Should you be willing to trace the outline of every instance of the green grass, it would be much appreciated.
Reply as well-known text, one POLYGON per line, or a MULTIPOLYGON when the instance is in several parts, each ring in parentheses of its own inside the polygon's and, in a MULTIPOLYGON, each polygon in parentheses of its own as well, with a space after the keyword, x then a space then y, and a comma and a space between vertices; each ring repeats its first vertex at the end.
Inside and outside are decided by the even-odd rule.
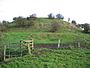
MULTIPOLYGON (((33 27, 25 28, 19 28, 15 27, 15 23, 14 26, 14 27, 9 28, 7 32, 4 33, 3 38, 2 37, 3 42, 0 41, 2 43, 7 43, 5 44, 10 43, 15 43, 20 42, 18 41, 25 39, 23 40, 28 39, 30 39, 32 34, 32 38, 34 39, 34 43, 37 44, 47 44, 54 43, 58 43, 58 39, 62 40, 61 41, 61 43, 74 42, 72 41, 79 40, 87 40, 85 41, 89 40, 88 42, 90 42, 90 39, 89 41, 90 37, 89 34, 85 34, 81 33, 79 28, 77 28, 74 26, 73 26, 67 22, 62 20, 56 19, 51 19, 37 18, 38 19, 34 20, 34 26, 33 27), (49 32, 51 28, 50 24, 53 22, 57 22, 61 25, 60 26, 57 32, 53 33, 49 32)), ((10 24, 10 26, 13 26, 13 24, 10 24)))
POLYGON ((89 63, 90 59, 90 51, 86 49, 56 49, 52 50, 48 49, 38 49, 40 50, 36 50, 34 51, 32 56, 27 55, 27 56, 22 57, 18 58, 14 59, 16 58, 13 59, 9 62, 1 65, 2 68, 90 68, 90 61, 89 63))
POLYGON ((62 40, 61 41, 61 43, 74 42, 72 41, 79 40, 89 40, 88 43, 90 41, 89 38, 90 40, 90 35, 89 34, 75 33, 66 32, 58 33, 42 32, 36 32, 22 31, 9 31, 11 32, 7 31, 9 32, 4 33, 4 35, 3 39, 4 43, 15 43, 20 42, 18 41, 25 39, 23 40, 28 39, 30 39, 32 35, 33 40, 34 38, 34 43, 37 44, 45 44, 54 43, 58 43, 58 39, 62 40))
MULTIPOLYGON (((34 44, 53 44, 58 43, 59 38, 61 41, 61 43, 69 43, 75 41, 80 41, 84 40, 89 46, 90 44, 90 34, 85 34, 80 32, 79 28, 73 28, 69 23, 62 20, 54 19, 39 19, 41 18, 34 20, 35 24, 33 27, 27 28, 16 28, 14 23, 14 25, 13 29, 12 27, 8 29, 8 31, 3 33, 3 35, 0 40, 0 45, 5 44, 5 45, 9 45, 11 43, 19 43, 21 39, 22 40, 25 40, 33 38, 34 42, 34 44), (51 24, 53 22, 59 22, 61 26, 60 27, 57 32, 53 33, 52 33, 48 31, 52 28, 48 25, 51 24)), ((5 62, 7 63, 0 64, 0 68, 90 68, 90 50, 86 49, 53 49, 55 50, 47 49, 36 49, 35 51, 34 49, 32 56, 27 55, 22 57, 15 58, 11 58, 13 59, 9 62, 5 62)), ((12 47, 14 47, 16 46, 11 44, 12 47)), ((13 24, 10 24, 11 27, 13 24)), ((15 48, 14 48, 15 50, 17 49, 15 48)), ((82 43, 83 45, 83 42, 82 43)))

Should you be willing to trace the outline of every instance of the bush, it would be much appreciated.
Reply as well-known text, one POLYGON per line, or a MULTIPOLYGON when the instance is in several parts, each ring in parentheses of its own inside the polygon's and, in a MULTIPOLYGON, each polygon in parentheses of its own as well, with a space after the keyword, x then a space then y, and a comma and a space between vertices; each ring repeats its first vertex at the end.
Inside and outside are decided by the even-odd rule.
POLYGON ((30 15, 30 18, 37 18, 36 15, 37 14, 34 14, 30 15))
POLYGON ((75 25, 77 24, 75 20, 71 20, 73 21, 71 23, 75 25))
POLYGON ((15 18, 17 17, 13 18, 14 22, 15 24, 16 22, 16 26, 19 27, 24 27, 33 26, 34 24, 34 23, 33 19, 29 19, 29 20, 25 18, 21 17, 19 17, 15 18))
POLYGON ((60 19, 64 19, 64 16, 62 14, 58 14, 57 13, 56 18, 60 19))
POLYGON ((52 22, 51 24, 51 28, 50 32, 54 32, 58 31, 59 27, 60 27, 58 22, 52 22))
POLYGON ((90 33, 90 24, 85 23, 84 26, 84 32, 89 33, 90 33))
POLYGON ((48 16, 49 19, 54 19, 55 17, 51 12, 48 16))

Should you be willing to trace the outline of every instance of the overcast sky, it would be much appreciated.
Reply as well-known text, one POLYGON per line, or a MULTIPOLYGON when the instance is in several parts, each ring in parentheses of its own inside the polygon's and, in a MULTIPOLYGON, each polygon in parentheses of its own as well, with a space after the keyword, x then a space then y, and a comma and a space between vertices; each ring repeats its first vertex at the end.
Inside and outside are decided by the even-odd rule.
POLYGON ((0 21, 4 20, 11 21, 12 21, 13 17, 16 17, 21 16, 26 17, 33 13, 34 13, 38 14, 36 15, 40 17, 45 17, 50 13, 52 13, 56 15, 58 13, 62 13, 60 14, 64 15, 66 21, 68 17, 71 18, 72 21, 73 19, 76 20, 77 23, 90 23, 90 0, 0 0, 0 21))

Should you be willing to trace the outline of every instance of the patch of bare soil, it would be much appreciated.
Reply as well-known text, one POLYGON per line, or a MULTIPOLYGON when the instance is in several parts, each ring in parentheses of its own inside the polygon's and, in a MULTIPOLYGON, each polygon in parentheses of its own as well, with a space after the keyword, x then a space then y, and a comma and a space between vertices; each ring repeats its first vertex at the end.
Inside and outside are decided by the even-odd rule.
MULTIPOLYGON (((58 48, 58 44, 36 44, 35 43, 34 48, 46 48, 53 49, 57 49, 58 48)), ((76 45, 72 45, 62 44, 62 46, 61 44, 59 48, 67 48, 65 49, 70 48, 85 48, 90 49, 90 46, 82 45, 80 46, 76 45)))

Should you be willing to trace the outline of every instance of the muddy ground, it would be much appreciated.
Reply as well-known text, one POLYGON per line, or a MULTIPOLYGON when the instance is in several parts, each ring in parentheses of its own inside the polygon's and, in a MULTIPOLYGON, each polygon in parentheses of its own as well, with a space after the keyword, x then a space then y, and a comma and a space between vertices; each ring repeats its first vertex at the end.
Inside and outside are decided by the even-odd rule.
MULTIPOLYGON (((45 48, 54 49, 58 48, 58 44, 36 44, 35 43, 34 48, 45 48)), ((59 48, 85 48, 90 49, 90 46, 82 45, 71 45, 61 44, 59 48)))

